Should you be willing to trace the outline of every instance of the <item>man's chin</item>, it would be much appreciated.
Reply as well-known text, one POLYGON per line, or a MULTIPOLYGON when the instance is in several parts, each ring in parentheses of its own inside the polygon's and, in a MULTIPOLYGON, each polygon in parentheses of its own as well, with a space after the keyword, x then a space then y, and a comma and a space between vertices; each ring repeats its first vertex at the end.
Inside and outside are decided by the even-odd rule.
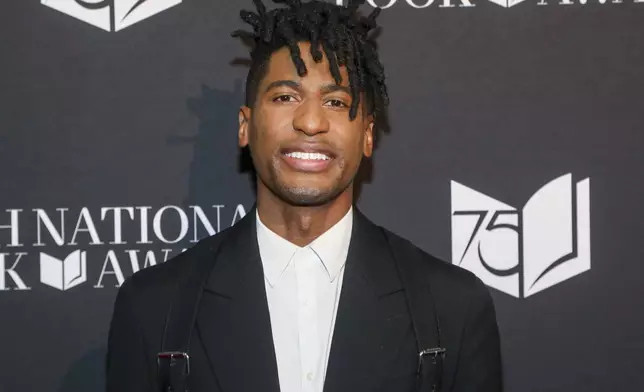
POLYGON ((280 191, 278 195, 280 198, 289 204, 296 206, 303 206, 301 207, 310 206, 320 206, 331 202, 337 198, 342 191, 305 187, 283 187, 280 191))

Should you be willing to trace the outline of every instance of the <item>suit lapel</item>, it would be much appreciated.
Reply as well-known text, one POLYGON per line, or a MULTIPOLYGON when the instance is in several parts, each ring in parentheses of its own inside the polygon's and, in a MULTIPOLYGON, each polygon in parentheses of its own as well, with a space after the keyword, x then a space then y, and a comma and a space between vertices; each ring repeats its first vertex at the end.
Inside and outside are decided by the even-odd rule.
POLYGON ((205 286, 196 323, 197 332, 220 390, 224 392, 245 391, 279 392, 279 382, 262 267, 256 237, 255 213, 253 208, 245 217, 233 226, 217 257, 217 261, 205 286))
POLYGON ((399 347, 410 328, 410 321, 401 282, 384 235, 381 230, 354 208, 354 220, 350 245, 345 270, 324 388, 324 392, 354 392, 364 390, 371 390, 381 382, 387 375, 397 357, 399 347))

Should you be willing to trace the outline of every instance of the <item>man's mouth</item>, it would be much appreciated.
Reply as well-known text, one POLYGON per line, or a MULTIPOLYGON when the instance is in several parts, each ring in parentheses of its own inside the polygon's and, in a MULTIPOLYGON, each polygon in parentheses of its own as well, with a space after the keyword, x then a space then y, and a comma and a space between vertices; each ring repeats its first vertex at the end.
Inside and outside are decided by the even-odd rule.
POLYGON ((315 151, 304 151, 291 150, 281 153, 283 159, 290 168, 296 171, 312 173, 321 172, 327 169, 330 165, 334 158, 330 153, 315 151))
POLYGON ((295 152, 291 152, 283 154, 285 155, 292 158, 306 160, 329 160, 332 158, 327 155, 322 153, 313 152, 315 153, 308 152, 304 152, 296 151, 295 152))

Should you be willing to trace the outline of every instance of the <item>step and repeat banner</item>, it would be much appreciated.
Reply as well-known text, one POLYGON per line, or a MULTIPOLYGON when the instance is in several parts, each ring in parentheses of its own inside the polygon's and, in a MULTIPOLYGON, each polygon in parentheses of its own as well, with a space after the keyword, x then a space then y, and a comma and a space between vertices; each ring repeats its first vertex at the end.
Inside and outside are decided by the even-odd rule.
MULTIPOLYGON (((506 391, 638 391, 644 388, 644 153, 644 0, 368 0, 362 12, 381 6, 379 47, 391 94, 390 132, 380 135, 375 153, 362 172, 358 206, 376 222, 395 231, 436 256, 476 273, 489 287, 495 301, 502 338, 506 391)), ((200 239, 229 227, 246 214, 253 204, 253 183, 246 159, 236 146, 237 113, 243 97, 248 51, 230 32, 241 27, 238 10, 254 8, 250 0, 8 0, 0 6, 0 392, 82 392, 102 390, 107 331, 118 286, 134 272, 168 260, 200 239)))

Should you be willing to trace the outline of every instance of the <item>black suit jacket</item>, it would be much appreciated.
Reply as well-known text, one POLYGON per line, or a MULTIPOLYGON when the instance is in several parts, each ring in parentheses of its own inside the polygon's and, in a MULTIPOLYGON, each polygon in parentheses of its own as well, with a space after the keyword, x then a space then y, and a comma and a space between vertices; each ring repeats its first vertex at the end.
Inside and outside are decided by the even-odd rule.
MULTIPOLYGON (((396 240, 387 243, 383 229, 375 225, 354 208, 354 222, 325 383, 324 392, 359 392, 363 391, 414 392, 419 349, 412 326, 405 291, 392 255, 413 253, 419 256, 397 262, 414 264, 405 266, 430 282, 433 304, 426 304, 427 312, 436 312, 441 327, 441 346, 447 349, 443 372, 443 392, 502 392, 500 342, 493 303, 486 286, 470 272, 434 258, 407 241, 390 233, 396 240)), ((262 267, 256 237, 255 212, 251 213, 229 229, 201 241, 192 248, 165 263, 139 271, 126 280, 118 292, 108 338, 107 371, 107 392, 158 392, 156 360, 161 344, 167 311, 173 296, 177 279, 196 262, 211 262, 213 266, 202 294, 190 345, 191 367, 190 392, 280 392, 262 267), (215 254, 213 244, 222 241, 215 254)))

